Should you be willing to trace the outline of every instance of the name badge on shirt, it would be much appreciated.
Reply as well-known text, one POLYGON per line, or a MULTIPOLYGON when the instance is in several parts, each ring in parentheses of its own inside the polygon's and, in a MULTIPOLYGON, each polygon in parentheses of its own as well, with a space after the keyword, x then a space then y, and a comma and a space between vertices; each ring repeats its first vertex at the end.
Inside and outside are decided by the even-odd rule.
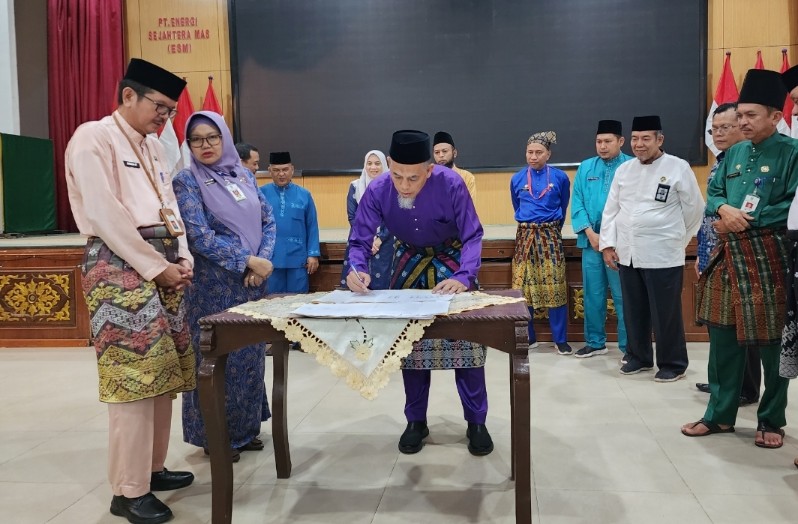
POLYGON ((728 179, 738 177, 742 174, 741 173, 740 171, 737 171, 726 175, 727 180, 728 179))
POLYGON ((760 197, 756 195, 752 194, 748 194, 745 198, 741 207, 742 212, 750 213, 754 212, 757 208, 760 201, 760 197))
POLYGON ((655 200, 659 202, 666 202, 668 197, 671 186, 663 184, 658 184, 658 186, 655 195, 655 200))
POLYGON ((127 167, 136 168, 140 168, 140 164, 136 162, 130 161, 126 161, 126 160, 122 163, 127 167))
POLYGON ((237 203, 246 199, 246 195, 243 192, 239 186, 233 183, 226 184, 226 188, 234 198, 237 203))

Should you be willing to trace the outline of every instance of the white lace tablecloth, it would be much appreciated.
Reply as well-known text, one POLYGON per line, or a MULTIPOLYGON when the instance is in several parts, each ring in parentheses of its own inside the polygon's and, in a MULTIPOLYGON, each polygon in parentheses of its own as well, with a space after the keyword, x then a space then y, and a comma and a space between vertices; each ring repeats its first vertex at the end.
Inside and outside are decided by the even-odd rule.
MULTIPOLYGON (((251 318, 267 319, 275 329, 283 332, 289 341, 300 343, 304 351, 315 356, 317 362, 329 368, 337 376, 345 379, 348 386, 357 391, 366 399, 375 399, 378 393, 389 381, 390 374, 400 369, 402 358, 407 356, 412 350, 413 343, 423 338, 425 328, 432 324, 433 320, 399 319, 374 319, 352 318, 337 319, 298 317, 291 312, 306 303, 323 297, 327 292, 316 293, 275 298, 249 302, 228 310, 251 318)), ((468 292, 456 295, 452 301, 449 310, 450 314, 497 305, 523 301, 524 299, 485 294, 480 292, 468 292)))

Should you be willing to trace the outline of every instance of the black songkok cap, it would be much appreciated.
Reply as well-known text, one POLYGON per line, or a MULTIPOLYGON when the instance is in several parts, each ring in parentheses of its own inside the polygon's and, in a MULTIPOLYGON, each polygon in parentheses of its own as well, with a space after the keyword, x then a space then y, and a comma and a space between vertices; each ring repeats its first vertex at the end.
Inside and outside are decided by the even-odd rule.
POLYGON ((792 67, 783 73, 782 74, 782 80, 788 92, 790 92, 798 86, 798 65, 792 67))
POLYGON ((769 70, 752 69, 747 72, 741 88, 738 104, 747 103, 759 104, 782 111, 787 94, 787 90, 783 81, 780 73, 769 70))
POLYGON ((390 160, 403 164, 412 165, 422 163, 431 160, 430 145, 430 139, 428 134, 424 132, 415 130, 402 130, 394 132, 389 151, 390 160))
POLYGON ((622 136, 622 122, 615 120, 600 120, 598 123, 596 134, 612 134, 622 136))
POLYGON ((650 115, 648 116, 642 116, 634 117, 632 127, 632 131, 661 131, 662 127, 660 117, 657 115, 650 115))
POLYGON ((452 137, 449 133, 442 131, 438 131, 434 136, 433 143, 433 147, 438 144, 443 143, 451 145, 454 149, 455 145, 452 137))
POLYGON ((129 63, 124 78, 122 79, 134 81, 158 92, 175 101, 177 101, 179 97, 186 85, 186 81, 166 70, 145 60, 136 58, 132 58, 129 63))
POLYGON ((282 165, 291 163, 291 158, 289 152, 271 152, 269 158, 269 163, 272 165, 282 165))

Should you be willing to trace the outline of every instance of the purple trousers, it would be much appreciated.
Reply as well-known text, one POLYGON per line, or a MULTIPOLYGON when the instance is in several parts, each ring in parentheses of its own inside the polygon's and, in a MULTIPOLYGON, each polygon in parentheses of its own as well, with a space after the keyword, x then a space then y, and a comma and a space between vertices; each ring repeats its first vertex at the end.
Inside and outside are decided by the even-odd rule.
MULTIPOLYGON (((462 403, 465 420, 470 423, 485 424, 488 406, 484 367, 475 368, 466 368, 454 369, 457 389, 462 403)), ((431 370, 402 369, 406 398, 405 415, 408 422, 426 421, 431 379, 431 370)))

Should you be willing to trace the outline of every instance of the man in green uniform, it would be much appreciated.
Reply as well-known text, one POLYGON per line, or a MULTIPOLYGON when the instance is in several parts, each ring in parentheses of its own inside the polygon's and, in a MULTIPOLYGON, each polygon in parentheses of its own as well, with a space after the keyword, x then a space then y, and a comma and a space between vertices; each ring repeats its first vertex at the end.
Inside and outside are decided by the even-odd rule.
POLYGON ((717 213, 721 218, 714 224, 719 236, 718 247, 699 281, 696 302, 698 320, 709 326, 710 348, 708 368, 710 398, 704 417, 698 421, 681 426, 683 434, 693 437, 734 431, 746 357, 746 347, 758 347, 763 366, 765 388, 757 413, 758 423, 755 442, 758 447, 777 448, 783 445, 788 383, 778 372, 781 334, 785 312, 785 288, 788 257, 786 227, 789 208, 798 184, 798 142, 777 132, 777 125, 782 118, 782 108, 787 93, 778 73, 765 70, 749 70, 742 86, 737 112, 740 128, 746 139, 731 147, 708 188, 706 214, 717 213))

